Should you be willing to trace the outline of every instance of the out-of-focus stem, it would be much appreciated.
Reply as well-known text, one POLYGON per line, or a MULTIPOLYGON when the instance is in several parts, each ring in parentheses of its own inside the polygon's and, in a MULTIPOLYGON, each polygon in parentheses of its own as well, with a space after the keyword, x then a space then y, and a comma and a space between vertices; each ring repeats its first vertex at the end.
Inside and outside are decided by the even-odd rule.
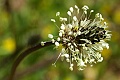
POLYGON ((21 53, 16 59, 14 63, 13 64, 12 68, 11 69, 10 75, 8 80, 13 80, 14 78, 14 76, 16 69, 22 60, 28 55, 35 51, 44 47, 51 46, 49 45, 53 45, 53 44, 50 40, 49 42, 45 42, 43 47, 40 42, 39 44, 38 44, 34 46, 28 48, 22 52, 21 53))

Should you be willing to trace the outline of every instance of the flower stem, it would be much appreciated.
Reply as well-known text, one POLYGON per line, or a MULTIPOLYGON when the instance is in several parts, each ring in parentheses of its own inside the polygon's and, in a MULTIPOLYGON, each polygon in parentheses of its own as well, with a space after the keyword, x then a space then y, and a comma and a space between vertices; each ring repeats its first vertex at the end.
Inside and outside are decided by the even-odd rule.
POLYGON ((16 69, 22 60, 28 55, 37 50, 47 46, 53 45, 53 44, 50 40, 49 42, 45 42, 43 47, 40 42, 39 44, 38 44, 34 46, 28 48, 21 53, 16 59, 12 66, 9 78, 8 80, 13 80, 14 78, 14 76, 16 69))

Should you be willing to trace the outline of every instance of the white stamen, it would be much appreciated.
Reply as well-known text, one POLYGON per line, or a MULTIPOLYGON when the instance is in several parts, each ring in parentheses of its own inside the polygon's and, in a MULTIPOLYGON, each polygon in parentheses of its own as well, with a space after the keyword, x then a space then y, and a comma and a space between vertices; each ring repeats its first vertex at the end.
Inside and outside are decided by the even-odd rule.
POLYGON ((44 46, 46 42, 43 42, 42 40, 41 45, 44 46))
POLYGON ((52 39, 52 43, 56 42, 54 41, 56 40, 52 39))
POLYGON ((70 11, 73 12, 73 7, 70 7, 70 11))
POLYGON ((57 41, 60 41, 60 37, 59 38, 58 36, 57 41))
POLYGON ((52 22, 56 22, 55 19, 51 19, 52 22))
POLYGON ((75 8, 78 9, 78 7, 79 6, 75 5, 75 8))
POLYGON ((50 38, 53 38, 53 35, 52 34, 48 34, 49 39, 50 38))
POLYGON ((59 45, 59 42, 55 42, 55 44, 58 48, 59 45))
POLYGON ((68 54, 64 54, 64 55, 67 59, 69 56, 68 54))
POLYGON ((57 11, 56 16, 59 16, 60 14, 60 12, 58 12, 57 11))
POLYGON ((72 25, 70 24, 68 24, 68 26, 71 30, 72 29, 72 25))
POLYGON ((61 29, 64 30, 65 29, 65 25, 63 24, 61 24, 61 29))
POLYGON ((62 33, 60 31, 59 36, 62 37, 62 33))
POLYGON ((90 11, 91 13, 95 11, 93 10, 90 11))
POLYGON ((71 12, 69 11, 66 13, 70 16, 71 16, 71 12))
POLYGON ((73 18, 74 21, 77 21, 77 17, 75 15, 73 18))

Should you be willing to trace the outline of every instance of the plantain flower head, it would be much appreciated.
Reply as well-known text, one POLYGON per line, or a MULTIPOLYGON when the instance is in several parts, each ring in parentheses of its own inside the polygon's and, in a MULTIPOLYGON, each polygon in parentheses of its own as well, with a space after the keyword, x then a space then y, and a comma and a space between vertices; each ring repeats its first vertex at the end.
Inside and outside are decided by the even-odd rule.
MULTIPOLYGON (((60 57, 68 62, 69 62, 70 66, 69 69, 72 70, 73 70, 73 66, 76 64, 78 66, 78 70, 83 70, 88 64, 92 65, 97 63, 98 62, 102 62, 103 60, 103 56, 102 58, 101 53, 104 47, 105 48, 109 49, 109 44, 105 41, 110 40, 111 36, 110 31, 106 29, 108 28, 106 21, 105 23, 104 20, 104 19, 100 13, 98 13, 96 14, 94 19, 91 19, 91 15, 94 11, 95 10, 91 10, 88 12, 89 7, 85 5, 85 6, 82 7, 82 9, 79 9, 78 6, 75 5, 74 7, 70 7, 69 11, 67 12, 68 18, 60 16, 60 12, 58 12, 57 11, 56 16, 59 17, 59 22, 60 20, 61 24, 60 26, 56 25, 59 29, 59 33, 57 39, 54 39, 53 35, 51 34, 47 35, 50 37, 48 38, 52 38, 52 42, 54 43, 56 47, 59 47, 59 44, 62 44, 63 47, 59 56, 60 57)), ((55 19, 51 19, 51 22, 52 20, 55 24, 56 20, 55 19)))

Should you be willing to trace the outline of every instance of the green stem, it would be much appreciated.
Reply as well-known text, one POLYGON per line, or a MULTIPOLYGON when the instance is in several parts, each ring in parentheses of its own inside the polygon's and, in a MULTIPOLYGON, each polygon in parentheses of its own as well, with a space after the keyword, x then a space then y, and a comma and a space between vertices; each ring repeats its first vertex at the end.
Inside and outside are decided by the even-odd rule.
POLYGON ((12 69, 11 67, 11 72, 8 80, 13 80, 14 78, 14 76, 16 69, 22 60, 28 55, 37 50, 47 46, 53 45, 53 44, 50 40, 49 42, 45 42, 44 46, 41 45, 41 43, 38 44, 25 50, 18 56, 13 64, 12 69))

